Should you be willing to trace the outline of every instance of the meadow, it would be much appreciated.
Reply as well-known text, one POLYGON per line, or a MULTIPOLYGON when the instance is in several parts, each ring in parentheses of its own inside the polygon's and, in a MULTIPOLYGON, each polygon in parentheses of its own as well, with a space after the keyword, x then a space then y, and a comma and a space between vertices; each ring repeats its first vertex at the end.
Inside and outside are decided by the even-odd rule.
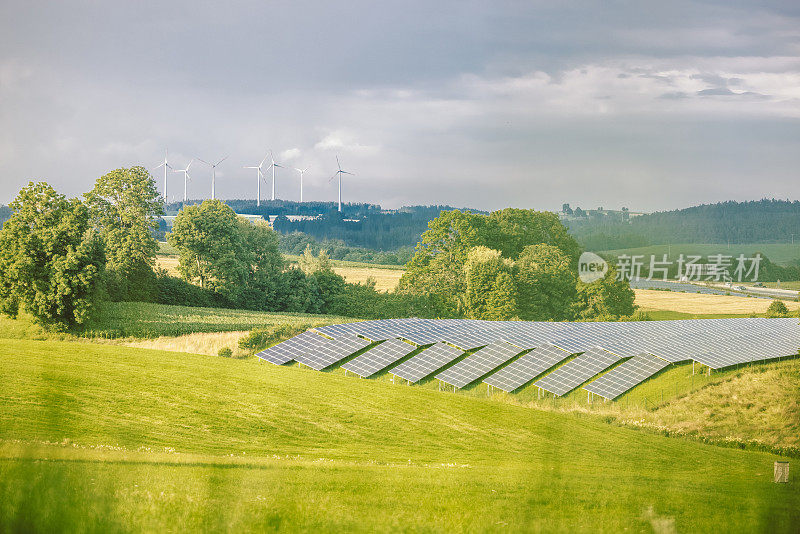
MULTIPOLYGON (((641 310, 647 312, 659 310, 693 314, 745 315, 753 313, 763 314, 773 301, 769 299, 731 295, 720 295, 639 289, 635 289, 635 304, 640 306, 641 310)), ((788 301, 783 302, 791 312, 800 309, 800 303, 788 301)))
POLYGON ((589 413, 562 413, 399 384, 241 360, 94 344, 16 339, 0 341, 0 379, 5 386, 0 394, 0 530, 94 530, 379 531, 595 531, 790 532, 800 519, 800 494, 795 483, 780 486, 771 482, 773 454, 719 447, 611 425, 589 413))

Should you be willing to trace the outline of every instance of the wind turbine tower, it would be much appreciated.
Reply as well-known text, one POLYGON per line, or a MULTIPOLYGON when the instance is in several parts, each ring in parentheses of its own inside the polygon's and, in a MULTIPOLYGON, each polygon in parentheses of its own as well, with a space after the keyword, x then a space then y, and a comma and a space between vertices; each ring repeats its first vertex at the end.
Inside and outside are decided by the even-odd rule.
POLYGON ((164 195, 164 200, 166 204, 168 201, 168 179, 167 181, 168 169, 172 170, 171 166, 168 162, 168 152, 169 151, 165 150, 165 156, 164 161, 154 169, 157 169, 163 166, 164 168, 164 189, 163 187, 164 195))
MULTIPOLYGON (((271 155, 268 153, 261 161, 258 166, 247 166, 243 168, 257 169, 257 207, 260 207, 260 184, 263 177, 262 168, 267 158, 271 155)), ((274 181, 273 186, 274 188, 274 181)))
POLYGON ((180 173, 184 173, 184 203, 188 201, 188 183, 191 179, 188 171, 190 167, 194 160, 192 159, 189 163, 185 169, 172 170, 173 172, 180 173))
POLYGON ((342 213, 342 175, 346 174, 354 176, 353 173, 342 170, 337 154, 336 158, 338 169, 334 175, 330 178, 329 182, 338 176, 338 211, 342 213))
POLYGON ((215 177, 216 167, 226 159, 230 156, 226 156, 214 164, 208 162, 199 158, 197 158, 199 161, 211 167, 212 169, 212 177, 211 200, 215 199, 215 177))
POLYGON ((275 172, 276 167, 284 168, 283 166, 275 162, 274 158, 270 150, 270 154, 272 173, 272 192, 271 199, 274 201, 276 198, 276 180, 275 176, 276 170, 275 172))
POLYGON ((303 200, 303 180, 304 174, 308 168, 304 169, 295 168, 295 169, 300 175, 300 201, 302 204, 303 200))

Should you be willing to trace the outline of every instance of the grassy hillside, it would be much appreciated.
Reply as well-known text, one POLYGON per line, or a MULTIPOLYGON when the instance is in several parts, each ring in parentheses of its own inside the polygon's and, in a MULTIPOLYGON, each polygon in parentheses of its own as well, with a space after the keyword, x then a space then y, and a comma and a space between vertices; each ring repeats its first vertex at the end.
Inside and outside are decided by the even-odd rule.
POLYGON ((750 258, 759 252, 767 257, 774 263, 783 265, 800 258, 800 240, 794 245, 788 243, 782 244, 688 244, 656 245, 643 247, 600 251, 601 254, 608 254, 614 256, 619 256, 623 254, 634 255, 644 255, 648 262, 651 255, 655 255, 659 262, 664 254, 668 254, 669 259, 675 262, 681 254, 687 255, 699 255, 705 257, 716 254, 730 255, 737 257, 740 253, 750 258))
POLYGON ((47 341, 5 340, 0 342, 0 456, 0 530, 185 530, 273 530, 576 531, 645 531, 655 527, 697 532, 791 531, 800 519, 800 495, 795 484, 771 484, 773 455, 721 448, 609 426, 590 417, 552 413, 432 390, 239 360, 108 346, 47 341))

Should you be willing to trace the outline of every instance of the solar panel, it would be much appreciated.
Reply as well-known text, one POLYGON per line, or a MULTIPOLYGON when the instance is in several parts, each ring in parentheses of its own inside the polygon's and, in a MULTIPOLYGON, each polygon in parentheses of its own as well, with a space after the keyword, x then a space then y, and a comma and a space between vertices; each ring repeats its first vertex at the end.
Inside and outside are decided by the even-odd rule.
POLYGON ((507 366, 486 378, 484 382, 492 386, 507 392, 512 392, 569 357, 570 353, 549 344, 545 344, 529 352, 507 366))
POLYGON ((621 358, 598 347, 593 347, 587 351, 534 383, 538 387, 560 396, 565 395, 599 373, 610 367, 621 358))
POLYGON ((389 339, 365 352, 352 360, 342 365, 342 368, 354 373, 365 378, 373 375, 398 361, 418 348, 407 343, 397 339, 389 339))
POLYGON ((475 352, 457 364, 436 375, 435 378, 458 388, 462 388, 495 369, 521 352, 520 348, 504 342, 494 342, 475 352))
POLYGON ((391 370, 391 373, 407 380, 413 383, 418 381, 435 372, 462 355, 464 351, 452 347, 443 343, 438 343, 423 350, 408 360, 391 370))
POLYGON ((343 335, 335 340, 328 340, 313 347, 310 352, 296 356, 295 360, 316 370, 322 370, 340 361, 348 356, 369 345, 370 342, 352 335, 343 335))
POLYGON ((306 331, 294 337, 273 346, 256 354, 260 358, 277 365, 283 365, 303 355, 314 351, 320 344, 325 343, 330 340, 311 331, 306 331))
POLYGON ((669 362, 648 353, 642 353, 632 358, 586 385, 584 389, 607 399, 612 400, 616 398, 659 372, 668 366, 669 362))

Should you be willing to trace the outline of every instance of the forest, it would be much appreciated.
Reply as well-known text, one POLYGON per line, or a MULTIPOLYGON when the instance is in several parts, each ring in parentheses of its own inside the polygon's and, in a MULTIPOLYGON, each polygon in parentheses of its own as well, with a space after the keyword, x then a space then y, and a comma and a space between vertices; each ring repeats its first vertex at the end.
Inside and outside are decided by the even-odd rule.
POLYGON ((629 222, 617 217, 608 217, 595 213, 590 216, 572 219, 567 222, 571 233, 587 250, 606 250, 674 243, 791 243, 793 234, 800 240, 800 201, 764 199, 756 201, 739 202, 731 201, 696 206, 678 210, 659 212, 630 218, 629 222))

